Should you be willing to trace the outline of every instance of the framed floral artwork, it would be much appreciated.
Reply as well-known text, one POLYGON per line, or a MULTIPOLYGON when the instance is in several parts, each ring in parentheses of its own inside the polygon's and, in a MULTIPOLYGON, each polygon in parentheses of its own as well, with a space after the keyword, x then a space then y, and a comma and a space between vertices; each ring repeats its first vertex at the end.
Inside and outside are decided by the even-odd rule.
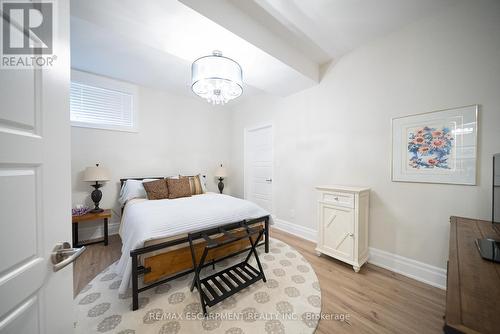
POLYGON ((478 105, 467 106, 431 112, 392 119, 392 181, 438 183, 476 185, 477 127, 478 105))

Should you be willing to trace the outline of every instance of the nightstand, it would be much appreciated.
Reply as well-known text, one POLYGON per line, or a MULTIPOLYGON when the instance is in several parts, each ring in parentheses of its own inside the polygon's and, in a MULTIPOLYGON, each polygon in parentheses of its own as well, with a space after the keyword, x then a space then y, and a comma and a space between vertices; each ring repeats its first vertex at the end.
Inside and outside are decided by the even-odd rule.
POLYGON ((108 244, 108 219, 110 219, 112 215, 111 209, 107 209, 102 212, 98 213, 88 213, 83 215, 77 216, 76 215, 72 216, 72 235, 73 247, 75 248, 87 245, 103 242, 106 247, 108 244), (99 220, 102 219, 104 223, 104 236, 102 240, 98 240, 86 243, 79 243, 78 238, 78 227, 79 223, 87 222, 92 221, 99 220))

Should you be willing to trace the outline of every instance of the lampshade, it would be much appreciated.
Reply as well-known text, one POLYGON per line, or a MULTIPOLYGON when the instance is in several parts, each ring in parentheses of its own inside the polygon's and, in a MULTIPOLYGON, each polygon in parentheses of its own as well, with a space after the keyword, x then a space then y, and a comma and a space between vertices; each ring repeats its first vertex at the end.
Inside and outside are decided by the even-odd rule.
POLYGON ((110 177, 110 174, 107 168, 99 166, 99 164, 96 164, 96 166, 88 167, 85 169, 84 174, 83 180, 88 182, 103 181, 109 181, 110 177))
POLYGON ((221 177, 223 178, 227 176, 227 172, 226 168, 221 165, 222 166, 218 167, 215 173, 216 178, 217 177, 221 177))
POLYGON ((194 61, 192 65, 192 91, 199 96, 205 99, 210 103, 217 104, 224 104, 233 99, 239 97, 242 93, 242 70, 239 64, 230 58, 224 57, 220 51, 214 51, 212 55, 201 57, 194 61))

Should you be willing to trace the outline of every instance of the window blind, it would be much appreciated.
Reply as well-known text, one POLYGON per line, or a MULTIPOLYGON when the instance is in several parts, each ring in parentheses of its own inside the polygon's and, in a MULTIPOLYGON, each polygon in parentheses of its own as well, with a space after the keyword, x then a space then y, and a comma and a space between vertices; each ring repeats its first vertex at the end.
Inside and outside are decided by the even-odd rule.
POLYGON ((73 123, 80 124, 85 126, 101 128, 134 129, 133 104, 133 95, 129 93, 93 86, 77 82, 71 82, 70 97, 70 118, 73 123))

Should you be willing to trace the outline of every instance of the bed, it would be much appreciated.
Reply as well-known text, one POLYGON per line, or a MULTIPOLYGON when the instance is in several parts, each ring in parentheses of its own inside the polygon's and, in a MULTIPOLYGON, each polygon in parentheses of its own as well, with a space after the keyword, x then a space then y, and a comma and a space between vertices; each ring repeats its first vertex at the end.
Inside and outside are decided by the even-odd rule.
MULTIPOLYGON (((149 200, 142 198, 130 199, 123 208, 119 233, 123 242, 122 255, 117 265, 117 271, 123 278, 118 292, 124 295, 132 282, 133 310, 137 309, 138 293, 164 283, 169 280, 191 273, 193 269, 193 260, 187 238, 188 233, 214 227, 213 238, 225 238, 224 233, 216 233, 218 226, 234 223, 234 228, 238 233, 238 227, 242 222, 254 226, 260 226, 264 231, 264 239, 265 251, 268 252, 269 238, 269 213, 251 202, 226 195, 208 192, 203 194, 189 197, 175 199, 149 200), (142 287, 139 287, 139 275, 143 276, 142 287)), ((212 263, 223 259, 224 253, 239 251, 245 251, 249 246, 249 242, 242 239, 242 243, 230 244, 231 249, 221 249, 211 254, 209 259, 212 263)), ((201 238, 195 241, 195 250, 202 249, 206 241, 201 238)), ((130 179, 121 179, 122 187, 125 181, 130 179)), ((134 178, 134 180, 142 180, 147 178, 134 178)))

